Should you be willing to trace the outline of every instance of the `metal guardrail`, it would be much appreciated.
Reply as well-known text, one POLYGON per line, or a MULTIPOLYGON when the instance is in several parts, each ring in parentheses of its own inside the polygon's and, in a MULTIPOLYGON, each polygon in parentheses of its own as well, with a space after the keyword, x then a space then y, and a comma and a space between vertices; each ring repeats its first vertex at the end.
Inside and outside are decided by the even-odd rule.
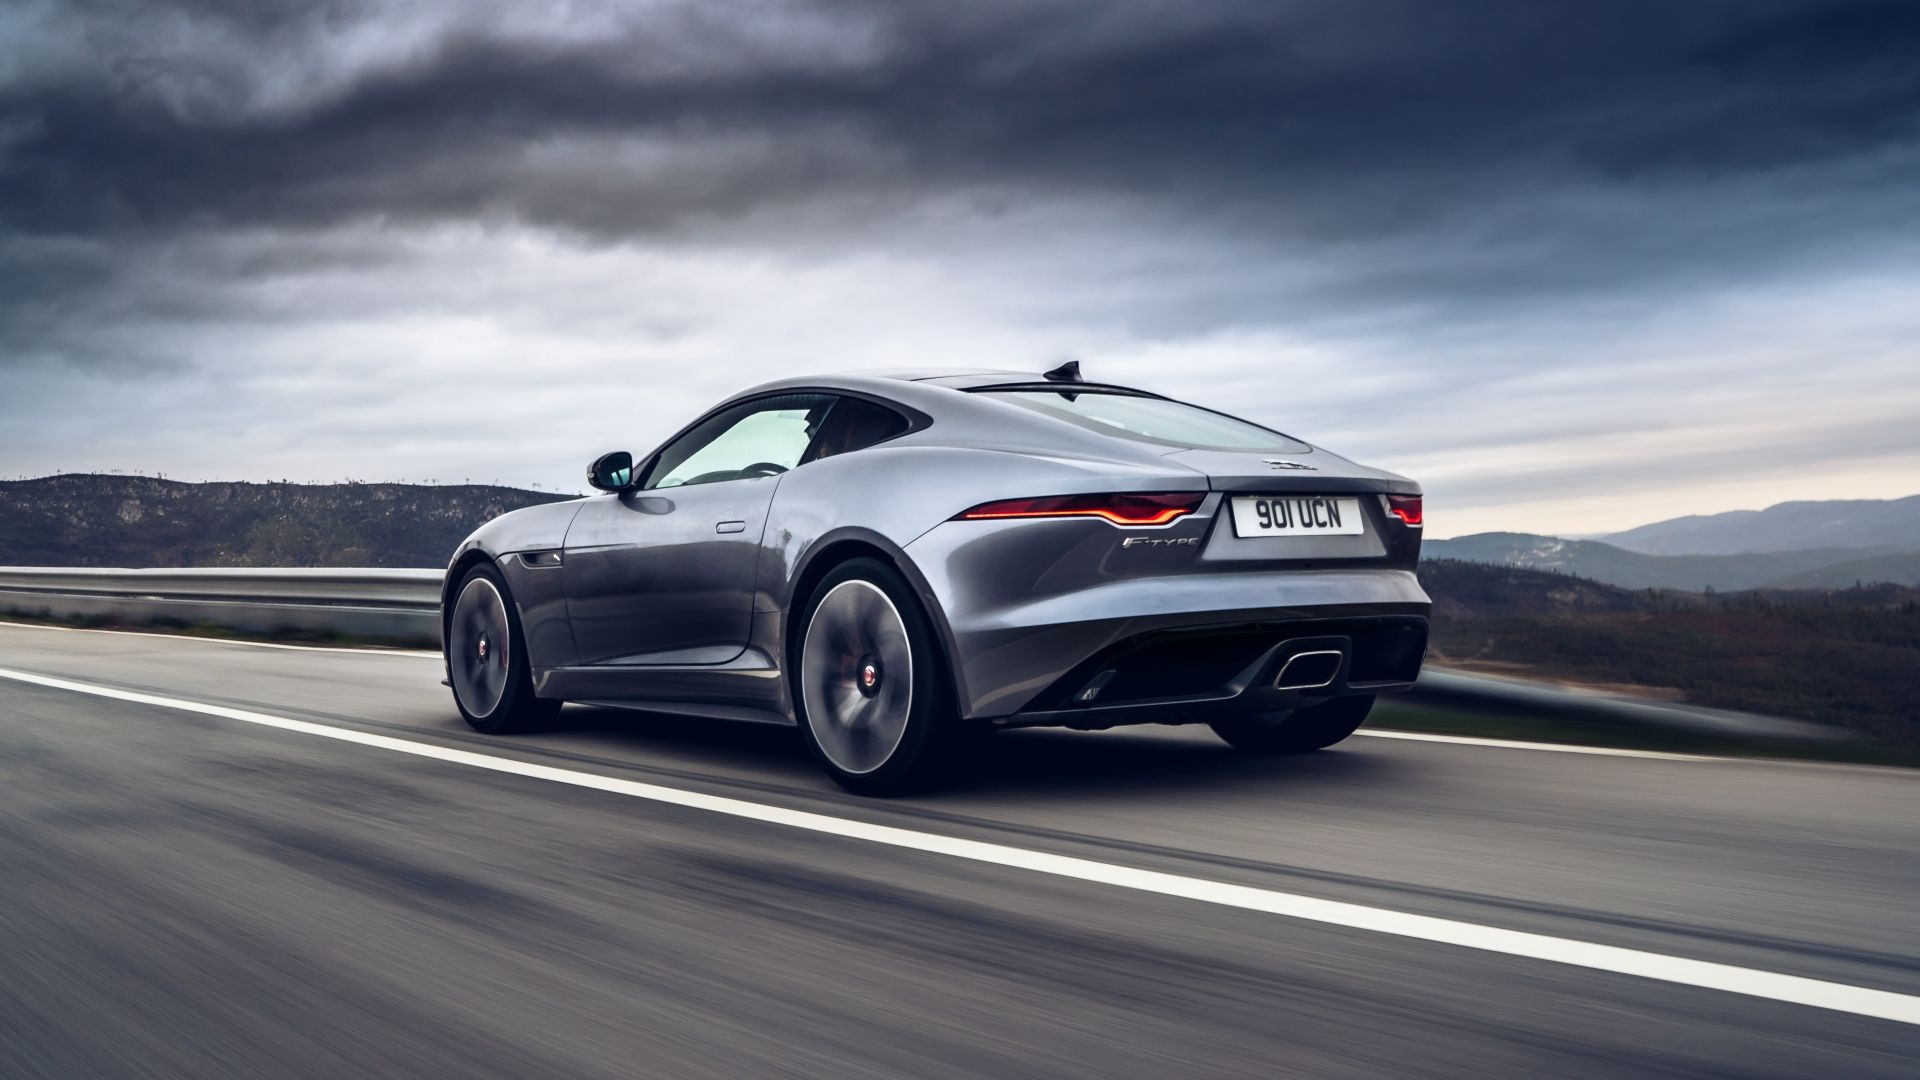
POLYGON ((1808 744, 1846 742, 1850 736, 1841 730, 1801 721, 1596 691, 1428 665, 1406 698, 1427 705, 1518 716, 1551 715, 1575 732, 1583 727, 1593 730, 1631 728, 1707 738, 1808 744))
POLYGON ((67 619, 99 617, 134 623, 210 624, 253 633, 272 633, 292 630, 438 647, 439 636, 438 603, 443 571, 435 569, 261 569, 257 568, 127 569, 0 567, 0 612, 67 619))
MULTIPOLYGON (((99 617, 132 623, 208 624, 262 634, 293 630, 438 648, 440 632, 438 609, 443 571, 435 569, 261 569, 257 568, 127 569, 0 567, 0 612, 67 619, 99 617)), ((1582 690, 1550 684, 1428 666, 1414 689, 1400 698, 1422 704, 1519 715, 1547 714, 1579 724, 1667 731, 1711 738, 1737 738, 1800 742, 1835 742, 1845 735, 1830 728, 1804 722, 1582 690)))

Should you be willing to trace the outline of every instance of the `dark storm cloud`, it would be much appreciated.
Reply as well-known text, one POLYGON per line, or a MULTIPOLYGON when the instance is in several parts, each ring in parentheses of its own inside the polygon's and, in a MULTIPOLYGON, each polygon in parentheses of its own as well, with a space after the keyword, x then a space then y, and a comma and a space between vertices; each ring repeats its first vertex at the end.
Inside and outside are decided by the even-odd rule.
POLYGON ((1079 355, 1098 371, 1251 415, 1428 479, 1439 507, 1481 508, 1503 527, 1536 527, 1523 513, 1623 526, 1654 512, 1632 468, 1657 462, 1670 476, 1660 513, 1763 503, 1779 469, 1867 495, 1920 463, 1911 435, 1920 192, 1920 5, 1772 0, 1713 3, 1375 0, 1051 3, 860 0, 526 4, 520 0, 30 0, 0 9, 0 474, 139 461, 188 477, 500 475, 522 483, 571 480, 588 451, 643 445, 722 392, 792 370, 914 364, 1023 366, 1079 355), (643 383, 644 401, 605 390, 643 383))
POLYGON ((825 192, 887 194, 980 184, 1112 190, 1234 211, 1259 227, 1324 239, 1394 231, 1568 183, 1683 185, 1844 161, 1913 139, 1920 98, 1920 9, 1910 4, 1277 4, 1265 1, 1168 16, 1162 6, 826 5, 838 25, 869 41, 858 55, 811 56, 807 39, 785 54, 765 33, 766 6, 677 8, 617 19, 604 37, 559 41, 456 18, 409 55, 330 79, 320 76, 353 24, 379 28, 380 6, 341 3, 277 21, 252 4, 80 5, 71 18, 83 38, 107 20, 155 26, 150 48, 35 72, 8 87, 0 107, 0 213, 10 228, 41 234, 167 230, 217 223, 319 225, 367 215, 404 220, 504 216, 606 237, 648 232, 825 192), (627 138, 696 147, 691 163, 618 171, 588 154, 541 155, 541 148, 627 138), (185 17, 196 54, 173 51, 164 28, 185 17), (308 93, 271 89, 304 71, 315 75, 308 93), (726 153, 727 139, 758 139, 759 153, 726 153), (247 55, 282 49, 271 65, 247 55))

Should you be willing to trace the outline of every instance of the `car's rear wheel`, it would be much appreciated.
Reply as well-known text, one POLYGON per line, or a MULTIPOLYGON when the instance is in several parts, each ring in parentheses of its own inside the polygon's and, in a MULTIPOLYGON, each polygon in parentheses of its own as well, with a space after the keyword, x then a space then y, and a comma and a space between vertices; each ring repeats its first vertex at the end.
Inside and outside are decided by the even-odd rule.
POLYGON ((558 712, 561 703, 534 696, 530 667, 519 620, 506 584, 496 567, 484 564, 472 568, 461 580, 447 625, 445 648, 449 678, 457 706, 470 727, 487 734, 505 734, 533 730, 548 724, 558 712))
POLYGON ((929 619, 899 571, 881 562, 861 557, 837 566, 816 586, 796 623, 795 702, 808 747, 831 778, 847 789, 861 794, 886 795, 921 790, 951 778, 964 760, 967 743, 929 619))
POLYGON ((1354 733, 1365 720, 1375 700, 1374 695, 1355 695, 1330 699, 1322 704, 1285 713, 1261 714, 1213 721, 1209 725, 1216 734, 1235 749, 1248 754, 1271 755, 1308 752, 1334 745, 1354 733))

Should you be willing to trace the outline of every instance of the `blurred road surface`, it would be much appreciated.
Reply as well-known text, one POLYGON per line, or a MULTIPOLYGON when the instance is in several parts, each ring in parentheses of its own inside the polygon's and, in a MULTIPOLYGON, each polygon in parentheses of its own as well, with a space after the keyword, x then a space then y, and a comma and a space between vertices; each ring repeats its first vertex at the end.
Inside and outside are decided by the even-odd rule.
MULTIPOLYGON (((0 1077, 935 1077, 1920 1076, 1920 1024, 1226 906, 870 842, 154 705, 0 677, 0 1077)), ((559 731, 506 741, 473 735, 455 715, 435 659, 0 626, 0 669, 260 713, 567 770, 866 823, 1305 897, 1889 992, 1920 1007, 1920 774, 1858 767, 1647 758, 1364 737, 1299 760, 1241 760, 1201 729, 1007 733, 978 783, 934 797, 884 803, 844 796, 819 774, 789 730, 570 708, 559 731)))

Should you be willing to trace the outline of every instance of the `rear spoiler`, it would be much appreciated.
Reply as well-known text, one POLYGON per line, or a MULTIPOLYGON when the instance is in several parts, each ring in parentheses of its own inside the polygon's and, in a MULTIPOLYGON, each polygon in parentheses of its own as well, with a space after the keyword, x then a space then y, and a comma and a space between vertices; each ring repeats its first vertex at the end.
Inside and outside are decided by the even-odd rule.
POLYGON ((1072 383, 1033 381, 1023 381, 961 387, 954 388, 969 393, 992 391, 1018 391, 1080 394, 1085 393, 1097 393, 1169 400, 1162 395, 1133 388, 1111 384, 1083 382, 1072 383))

